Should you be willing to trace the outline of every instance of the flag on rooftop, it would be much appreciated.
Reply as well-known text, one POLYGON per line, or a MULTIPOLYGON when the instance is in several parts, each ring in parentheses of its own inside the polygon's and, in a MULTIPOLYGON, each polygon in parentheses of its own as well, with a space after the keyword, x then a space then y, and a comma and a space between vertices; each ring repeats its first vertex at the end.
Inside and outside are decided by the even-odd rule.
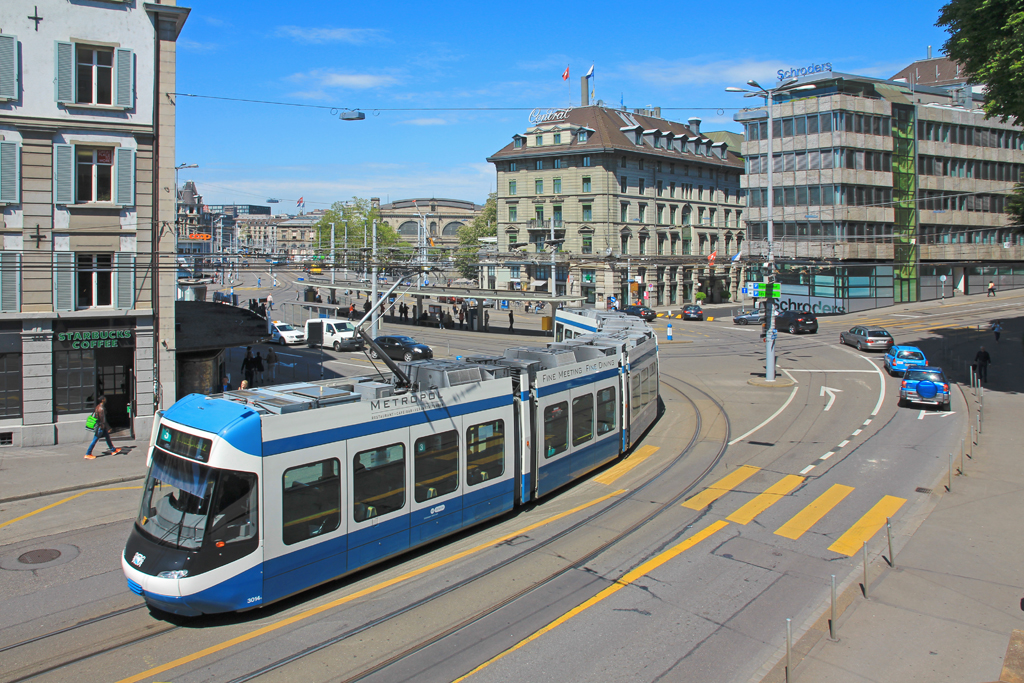
POLYGON ((592 78, 594 75, 594 66, 593 63, 586 75, 586 78, 592 78))
POLYGON ((300 197, 297 201, 296 206, 299 207, 304 207, 304 197, 300 197))
POLYGON ((563 80, 568 80, 569 76, 569 65, 565 70, 562 75, 563 80))

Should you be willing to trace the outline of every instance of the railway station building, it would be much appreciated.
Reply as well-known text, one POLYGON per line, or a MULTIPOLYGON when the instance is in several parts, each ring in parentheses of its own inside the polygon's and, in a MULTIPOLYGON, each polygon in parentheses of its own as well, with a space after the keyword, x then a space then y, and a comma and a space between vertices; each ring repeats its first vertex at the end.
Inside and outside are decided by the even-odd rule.
POLYGON ((83 427, 100 394, 108 397, 108 418, 113 428, 148 435, 155 411, 175 401, 175 107, 175 43, 190 10, 172 4, 39 0, 32 5, 0 2, 0 311, 0 445, 27 446, 84 442, 93 435, 83 427))
POLYGON ((712 302, 735 298, 741 285, 742 269, 729 258, 741 250, 745 237, 745 202, 741 194, 742 160, 726 141, 715 141, 700 131, 700 119, 692 118, 686 125, 663 118, 659 108, 627 111, 598 104, 532 113, 525 127, 513 134, 508 144, 488 158, 497 172, 497 250, 503 259, 486 267, 494 272, 498 289, 547 292, 552 277, 556 295, 585 296, 587 304, 608 308, 630 300, 652 306, 678 305, 692 301, 699 290, 712 302), (558 243, 552 264, 550 241, 553 232, 558 243))
POLYGON ((811 87, 777 96, 772 112, 773 149, 768 153, 768 110, 763 106, 741 111, 734 118, 745 126, 745 138, 741 150, 747 168, 741 182, 748 202, 745 212, 750 252, 755 259, 767 255, 767 170, 771 164, 773 179, 774 250, 781 269, 782 307, 801 306, 819 312, 846 312, 984 290, 991 280, 1000 289, 1024 287, 1024 241, 1009 225, 1005 205, 1024 168, 1024 130, 984 116, 982 89, 968 84, 946 60, 927 59, 905 68, 890 81, 823 70, 799 79, 797 84, 811 87))

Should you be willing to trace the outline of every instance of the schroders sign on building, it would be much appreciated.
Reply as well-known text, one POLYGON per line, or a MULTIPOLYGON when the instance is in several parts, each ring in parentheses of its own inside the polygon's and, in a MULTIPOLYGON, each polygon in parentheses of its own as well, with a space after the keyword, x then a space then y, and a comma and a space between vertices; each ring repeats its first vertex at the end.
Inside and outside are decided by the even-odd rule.
POLYGON ((780 69, 776 72, 779 81, 797 77, 812 75, 816 73, 828 72, 832 72, 832 64, 828 62, 817 64, 812 64, 802 67, 796 67, 785 70, 780 69))
POLYGON ((572 109, 572 107, 560 109, 534 109, 529 116, 529 121, 535 125, 547 122, 561 121, 567 118, 572 109))

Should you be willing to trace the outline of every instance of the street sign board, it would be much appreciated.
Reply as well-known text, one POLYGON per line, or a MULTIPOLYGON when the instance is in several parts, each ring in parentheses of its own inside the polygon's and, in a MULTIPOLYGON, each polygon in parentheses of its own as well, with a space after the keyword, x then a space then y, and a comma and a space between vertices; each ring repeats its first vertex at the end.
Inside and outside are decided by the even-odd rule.
POLYGON ((772 340, 776 340, 778 332, 776 328, 770 328, 767 333, 767 337, 772 340))

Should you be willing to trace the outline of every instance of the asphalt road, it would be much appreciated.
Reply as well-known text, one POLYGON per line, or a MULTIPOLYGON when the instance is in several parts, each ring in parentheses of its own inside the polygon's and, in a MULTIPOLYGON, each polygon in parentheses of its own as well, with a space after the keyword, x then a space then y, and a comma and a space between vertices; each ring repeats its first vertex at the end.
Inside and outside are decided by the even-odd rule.
MULTIPOLYGON (((663 415, 630 458, 531 508, 371 570, 252 613, 180 622, 156 618, 125 588, 118 555, 135 514, 138 491, 127 490, 80 498, 0 530, 0 560, 25 544, 79 549, 33 571, 0 571, 0 681, 16 681, 40 672, 34 680, 238 681, 266 666, 259 680, 455 681, 503 681, 515 676, 534 681, 756 680, 783 643, 787 616, 797 626, 812 618, 828 595, 831 574, 841 583, 858 580, 864 540, 873 558, 886 553, 884 519, 891 516, 894 536, 912 534, 965 429, 963 400, 955 393, 952 414, 896 408, 897 380, 880 372, 880 357, 836 345, 837 331, 863 320, 887 324, 903 344, 919 338, 931 357, 963 361, 979 333, 966 329, 1008 312, 1005 303, 919 306, 823 320, 820 335, 779 336, 779 371, 797 382, 792 388, 759 388, 746 383, 763 370, 763 348, 756 329, 717 323, 674 323, 675 341, 661 344, 663 415)), ((440 356, 499 351, 509 344, 540 343, 539 339, 418 329, 416 335, 440 356)), ((342 375, 367 374, 373 367, 361 354, 327 352, 325 366, 342 375)), ((292 347, 296 363, 319 369, 320 352, 292 347)))

